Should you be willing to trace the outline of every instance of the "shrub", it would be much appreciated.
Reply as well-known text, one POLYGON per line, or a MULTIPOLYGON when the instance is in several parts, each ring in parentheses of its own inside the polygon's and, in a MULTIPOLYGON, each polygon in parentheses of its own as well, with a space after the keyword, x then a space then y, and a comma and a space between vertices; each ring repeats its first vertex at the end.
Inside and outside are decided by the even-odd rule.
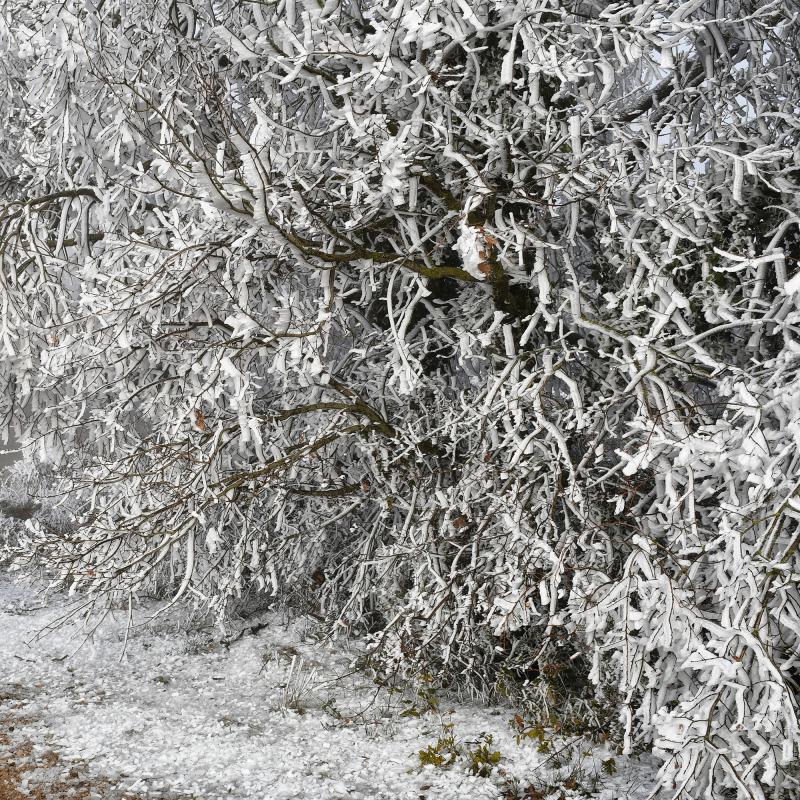
POLYGON ((279 3, 9 0, 0 12, 0 126, 0 415, 75 501, 75 524, 66 535, 35 516, 25 524, 25 548, 64 585, 105 599, 148 590, 192 600, 223 617, 248 592, 299 599, 336 629, 366 632, 387 672, 437 671, 467 691, 484 694, 529 672, 541 689, 585 700, 585 680, 617 689, 626 753, 648 745, 663 757, 662 786, 678 797, 761 797, 795 784, 789 769, 800 747, 794 655, 800 646, 798 396, 800 88, 797 2, 592 2, 511 0, 283 0, 279 3))

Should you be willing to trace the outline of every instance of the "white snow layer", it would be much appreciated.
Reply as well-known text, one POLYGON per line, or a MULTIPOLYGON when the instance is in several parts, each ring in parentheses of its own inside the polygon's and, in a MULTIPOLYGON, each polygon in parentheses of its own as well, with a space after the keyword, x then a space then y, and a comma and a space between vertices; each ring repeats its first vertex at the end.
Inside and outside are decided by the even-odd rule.
MULTIPOLYGON (((351 666, 355 653, 340 644, 315 644, 307 622, 285 625, 276 614, 257 635, 244 635, 226 648, 210 630, 183 631, 176 618, 132 629, 123 655, 127 613, 108 617, 80 649, 87 631, 74 625, 36 636, 64 611, 56 597, 44 604, 40 595, 0 572, 0 720, 19 720, 13 730, 40 750, 55 749, 68 769, 70 760, 87 762, 90 774, 109 780, 116 790, 133 792, 142 797, 180 796, 208 800, 287 800, 298 797, 319 800, 473 800, 502 797, 507 780, 517 777, 522 787, 547 779, 547 756, 537 752, 537 741, 517 742, 509 723, 513 709, 485 709, 442 701, 439 712, 401 717, 409 697, 384 692, 351 666), (420 767, 419 750, 433 744, 451 722, 456 740, 468 743, 484 732, 493 735, 492 749, 502 752, 500 768, 489 779, 471 775, 464 760, 449 768, 420 767)), ((605 782, 596 796, 605 800, 646 797, 655 769, 652 763, 617 760, 621 772, 605 782)), ((585 765, 591 772, 608 753, 597 753, 585 765)))

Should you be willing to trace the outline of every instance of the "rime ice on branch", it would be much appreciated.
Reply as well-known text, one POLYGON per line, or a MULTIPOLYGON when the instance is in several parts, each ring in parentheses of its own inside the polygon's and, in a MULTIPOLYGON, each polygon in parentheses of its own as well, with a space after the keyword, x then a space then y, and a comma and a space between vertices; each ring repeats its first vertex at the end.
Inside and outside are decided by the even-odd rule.
POLYGON ((499 0, 208 2, 11 0, 1 11, 0 178, 0 418, 60 475, 81 509, 72 535, 30 524, 26 546, 65 584, 100 597, 155 587, 223 611, 244 591, 307 594, 330 621, 368 629, 382 658, 405 665, 427 660, 480 687, 502 671, 521 677, 572 654, 600 688, 622 697, 626 749, 651 743, 662 756, 666 797, 772 797, 797 755, 798 562, 800 499, 798 341, 800 149, 797 2, 499 0))

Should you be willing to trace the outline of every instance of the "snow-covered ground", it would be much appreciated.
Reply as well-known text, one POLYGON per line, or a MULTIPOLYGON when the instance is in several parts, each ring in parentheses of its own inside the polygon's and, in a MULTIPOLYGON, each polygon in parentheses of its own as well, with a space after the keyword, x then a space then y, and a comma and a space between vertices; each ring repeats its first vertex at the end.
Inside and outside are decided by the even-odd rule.
MULTIPOLYGON (((88 789, 68 788, 66 795, 102 799, 129 795, 139 798, 180 798, 242 800, 358 800, 430 800, 522 797, 526 789, 561 782, 559 791, 525 797, 584 797, 568 779, 569 765, 553 771, 554 753, 539 753, 537 740, 517 741, 509 722, 514 710, 477 708, 442 700, 438 710, 409 716, 413 693, 386 693, 351 666, 357 651, 340 644, 316 643, 311 625, 302 621, 287 625, 278 615, 260 620, 269 623, 255 634, 245 634, 226 647, 213 629, 186 630, 167 614, 149 627, 133 627, 126 643, 126 612, 110 617, 79 647, 88 632, 73 625, 42 636, 36 635, 63 612, 63 602, 53 597, 46 604, 38 593, 0 572, 0 764, 25 761, 10 797, 61 797, 45 785, 79 773, 95 781, 88 789), (419 751, 451 734, 460 753, 453 766, 420 766, 419 751), (483 734, 492 734, 490 750, 502 756, 487 778, 471 774, 469 751, 477 751, 483 734)), ((654 770, 653 763, 616 759, 619 774, 603 777, 594 796, 608 800, 646 798, 654 770)), ((610 753, 596 752, 582 757, 581 784, 587 788, 610 753)))

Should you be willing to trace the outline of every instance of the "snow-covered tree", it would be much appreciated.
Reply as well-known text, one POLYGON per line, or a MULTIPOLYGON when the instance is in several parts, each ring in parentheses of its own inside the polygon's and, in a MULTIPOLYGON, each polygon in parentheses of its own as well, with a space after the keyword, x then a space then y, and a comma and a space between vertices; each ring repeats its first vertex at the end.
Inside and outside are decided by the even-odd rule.
POLYGON ((9 0, 0 11, 3 92, 0 98, 0 420, 61 476, 79 511, 72 530, 30 523, 27 546, 72 588, 109 596, 156 585, 220 611, 249 586, 275 596, 306 592, 334 624, 366 628, 388 662, 430 658, 475 682, 499 668, 526 675, 565 651, 588 660, 597 683, 615 682, 622 698, 626 749, 649 743, 663 756, 662 791, 675 798, 775 797, 800 749, 797 698, 800 643, 800 378, 800 44, 795 0, 584 0, 194 0, 9 0))

